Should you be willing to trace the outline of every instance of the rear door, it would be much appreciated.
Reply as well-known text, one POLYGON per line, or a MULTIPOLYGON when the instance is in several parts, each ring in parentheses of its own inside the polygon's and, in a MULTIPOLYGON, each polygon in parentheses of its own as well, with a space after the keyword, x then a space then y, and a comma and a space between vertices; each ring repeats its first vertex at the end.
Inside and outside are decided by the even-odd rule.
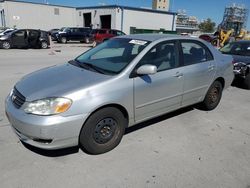
POLYGON ((28 41, 29 45, 33 48, 35 48, 39 47, 39 42, 40 32, 36 30, 28 30, 28 41))
POLYGON ((182 106, 185 106, 199 102, 203 99, 214 78, 216 71, 216 63, 210 50, 202 43, 198 41, 194 40, 180 40, 180 46, 182 57, 184 81, 183 92, 182 106))
POLYGON ((137 76, 134 79, 134 93, 135 115, 135 121, 138 122, 142 121, 161 114, 180 108, 181 103, 183 88, 183 84, 182 67, 179 67, 179 55, 178 48, 175 41, 166 41, 158 44, 149 51, 140 61, 136 67, 136 69, 142 65, 149 64, 157 66, 157 73, 153 75, 149 75, 137 76))
POLYGON ((19 30, 15 32, 11 35, 11 41, 13 46, 18 47, 26 47, 28 46, 28 42, 27 31, 25 30, 19 30))

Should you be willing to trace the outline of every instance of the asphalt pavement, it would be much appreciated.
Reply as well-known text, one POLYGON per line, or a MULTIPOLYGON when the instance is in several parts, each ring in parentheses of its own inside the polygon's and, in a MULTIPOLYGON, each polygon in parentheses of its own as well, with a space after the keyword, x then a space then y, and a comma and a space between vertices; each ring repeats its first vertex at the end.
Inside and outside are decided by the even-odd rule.
POLYGON ((22 76, 39 69, 57 64, 62 64, 75 57, 88 49, 84 44, 72 43, 64 45, 53 45, 51 49, 41 50, 20 50, 16 49, 8 50, 0 50, 0 188, 42 188, 46 187, 73 188, 199 188, 250 188, 250 91, 235 87, 231 87, 225 90, 220 104, 216 109, 210 112, 201 111, 193 107, 189 107, 137 125, 129 129, 118 147, 107 153, 95 156, 87 154, 77 147, 54 151, 44 151, 22 144, 12 130, 4 111, 4 100, 14 85, 22 76))

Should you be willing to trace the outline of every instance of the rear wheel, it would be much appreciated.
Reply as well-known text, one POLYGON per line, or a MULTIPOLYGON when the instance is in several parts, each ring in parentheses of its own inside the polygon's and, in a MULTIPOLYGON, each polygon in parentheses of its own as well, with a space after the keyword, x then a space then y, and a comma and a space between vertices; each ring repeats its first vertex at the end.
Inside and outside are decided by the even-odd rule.
POLYGON ((221 82, 217 81, 215 81, 210 87, 206 95, 204 100, 200 105, 201 109, 209 111, 215 109, 218 105, 221 99, 222 93, 223 88, 221 82))
POLYGON ((48 43, 46 41, 42 41, 41 44, 41 48, 43 49, 47 49, 48 47, 48 43))
POLYGON ((100 110, 91 115, 87 121, 84 125, 81 131, 79 139, 80 144, 87 153, 94 154, 99 154, 107 152, 111 150, 117 146, 120 142, 123 136, 127 122, 127 121, 123 114, 119 109, 112 107, 108 107, 100 110))
POLYGON ((2 48, 5 49, 10 49, 11 47, 11 45, 9 41, 3 41, 2 44, 2 48))

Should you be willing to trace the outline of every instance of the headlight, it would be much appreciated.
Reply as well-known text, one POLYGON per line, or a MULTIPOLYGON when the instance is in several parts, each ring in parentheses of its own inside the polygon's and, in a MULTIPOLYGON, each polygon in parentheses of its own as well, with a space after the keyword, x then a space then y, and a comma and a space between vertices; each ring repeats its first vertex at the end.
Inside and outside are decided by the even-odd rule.
POLYGON ((65 98, 47 98, 45 99, 38 100, 31 102, 27 102, 24 108, 24 111, 29 114, 42 115, 53 115, 65 112, 69 109, 72 103, 73 102, 69 99, 65 98))

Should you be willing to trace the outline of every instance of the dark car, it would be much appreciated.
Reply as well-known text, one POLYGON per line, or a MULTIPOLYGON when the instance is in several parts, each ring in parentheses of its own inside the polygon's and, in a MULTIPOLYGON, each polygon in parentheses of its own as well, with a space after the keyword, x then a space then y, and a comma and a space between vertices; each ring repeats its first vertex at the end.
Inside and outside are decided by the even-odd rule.
POLYGON ((47 49, 50 44, 50 42, 48 32, 40 30, 28 29, 18 29, 20 30, 16 30, 5 35, 0 37, 0 46, 5 49, 16 48, 38 48, 47 49))
POLYGON ((219 50, 224 54, 228 54, 233 56, 234 62, 233 60, 234 66, 235 80, 238 81, 240 81, 246 89, 250 89, 250 41, 235 41, 237 42, 233 42, 226 45, 222 48, 219 50))
POLYGON ((54 33, 56 33, 61 29, 52 29, 48 31, 48 34, 51 35, 54 33))
POLYGON ((61 29, 56 33, 52 34, 51 37, 53 41, 57 41, 61 43, 67 43, 69 41, 75 41, 84 42, 86 41, 86 37, 90 35, 91 29, 86 27, 66 27, 61 29))
POLYGON ((103 42, 104 41, 116 36, 118 36, 127 35, 121 31, 113 29, 95 29, 90 33, 90 37, 89 42, 93 42, 93 46, 95 46, 95 45, 103 42))

